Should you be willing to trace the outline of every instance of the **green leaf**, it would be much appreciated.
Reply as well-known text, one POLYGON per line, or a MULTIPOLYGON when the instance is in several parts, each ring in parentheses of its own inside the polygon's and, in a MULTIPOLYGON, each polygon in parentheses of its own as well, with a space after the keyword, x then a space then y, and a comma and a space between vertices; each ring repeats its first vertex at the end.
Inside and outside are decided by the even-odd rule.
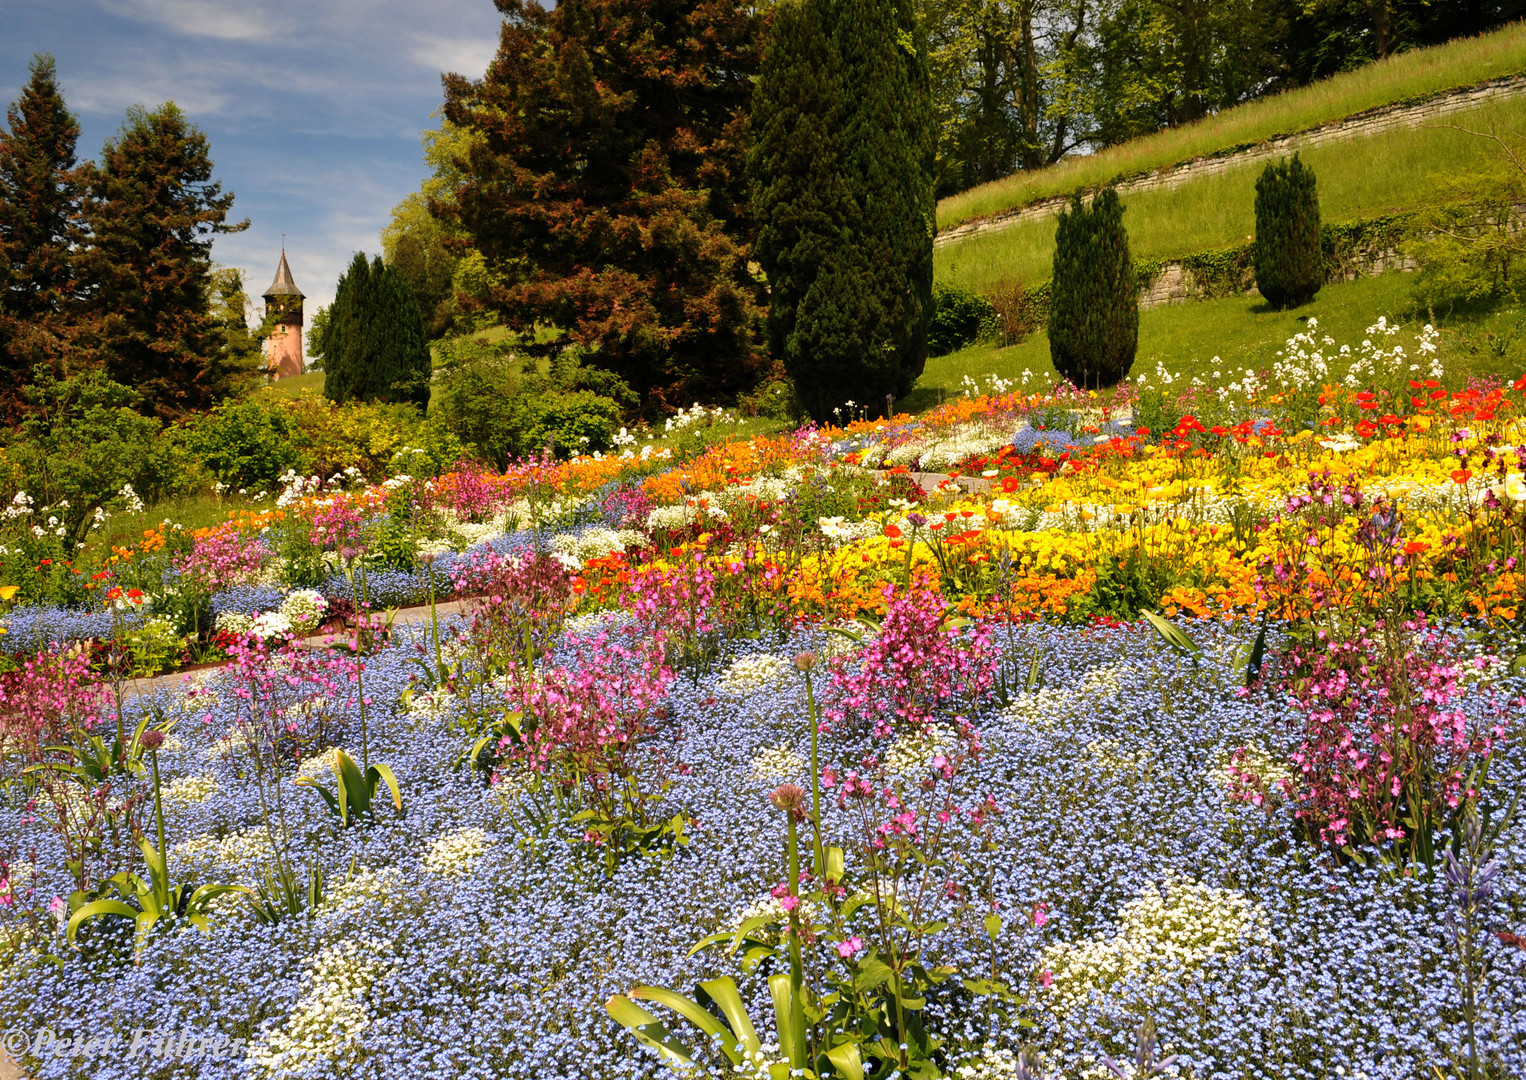
POLYGON ((984 923, 984 928, 990 940, 995 941, 1001 932, 1002 926, 1002 921, 999 915, 993 912, 985 916, 984 923))
POLYGON ((862 992, 874 989, 889 980, 893 973, 890 967, 872 953, 860 960, 854 979, 855 988, 862 992))
POLYGON ((737 1038, 723 1022, 696 1002, 671 990, 657 987, 641 986, 631 990, 628 996, 632 999, 651 1001, 668 1007, 701 1029, 705 1034, 713 1039, 718 1037, 720 1049, 735 1064, 740 1062, 741 1056, 737 1051, 737 1038))
POLYGON ((847 1043, 833 1047, 827 1051, 825 1055, 835 1068, 842 1080, 864 1080, 864 1071, 858 1045, 854 1043, 847 1043))
POLYGON ((605 1004, 606 1010, 614 1020, 631 1031, 643 1043, 656 1049, 670 1059, 681 1065, 693 1066, 692 1052, 674 1038, 665 1026, 658 1021, 656 1017, 623 995, 614 995, 605 1004))
POLYGON ((370 767, 369 773, 374 775, 371 780, 370 789, 374 790, 376 777, 384 780, 391 792, 395 808, 400 811, 402 810, 402 803, 399 786, 394 774, 388 765, 379 763, 370 767))
POLYGON ((1200 647, 1180 629, 1157 613, 1144 609, 1141 613, 1165 642, 1180 653, 1196 657, 1200 652, 1200 647))
POLYGON ((729 976, 700 983, 700 988, 721 1010, 741 1047, 756 1054, 761 1044, 746 1010, 734 981, 729 976))
POLYGON ((1263 614, 1259 631, 1251 650, 1245 673, 1245 686, 1251 687, 1260 674, 1264 659, 1268 626, 1267 616, 1263 614))
POLYGON ((140 915, 140 911, 118 900, 102 899, 84 905, 76 911, 67 924, 66 931, 67 940, 72 944, 75 940, 80 925, 92 918, 109 915, 114 915, 134 920, 140 915))

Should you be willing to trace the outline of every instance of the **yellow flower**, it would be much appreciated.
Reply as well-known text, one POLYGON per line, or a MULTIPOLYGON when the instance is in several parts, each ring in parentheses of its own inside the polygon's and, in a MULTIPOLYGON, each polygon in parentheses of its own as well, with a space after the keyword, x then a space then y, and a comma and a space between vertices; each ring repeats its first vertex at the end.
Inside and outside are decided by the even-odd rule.
POLYGON ((9 601, 15 596, 19 589, 19 585, 7 585, 5 586, 0 586, 0 601, 9 601))

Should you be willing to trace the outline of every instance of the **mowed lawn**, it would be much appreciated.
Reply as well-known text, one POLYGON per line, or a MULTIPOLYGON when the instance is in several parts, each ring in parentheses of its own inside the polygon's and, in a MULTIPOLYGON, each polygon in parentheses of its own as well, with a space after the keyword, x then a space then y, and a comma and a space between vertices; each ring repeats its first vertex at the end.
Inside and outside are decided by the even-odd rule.
MULTIPOLYGON (((1317 319, 1319 333, 1355 349, 1380 315, 1404 325, 1400 335, 1388 342, 1411 346, 1414 333, 1432 316, 1415 311, 1411 296, 1413 274, 1396 273, 1324 287, 1312 303, 1293 311, 1273 312, 1258 295, 1160 306, 1141 311, 1138 354, 1132 373, 1153 376, 1159 363, 1175 376, 1211 378, 1216 370, 1235 378, 1246 365, 1259 369, 1270 366, 1288 338, 1305 330, 1310 317, 1317 319)), ((1057 377, 1050 361, 1047 335, 1040 330, 1019 344, 1004 348, 985 343, 932 359, 904 407, 917 412, 964 393, 966 376, 986 387, 989 375, 1020 380, 1026 370, 1033 388, 1046 387, 1057 377)), ((1436 318, 1442 337, 1441 353, 1450 377, 1463 381, 1470 374, 1492 373, 1516 377, 1526 370, 1526 314, 1514 306, 1470 317, 1436 318)))

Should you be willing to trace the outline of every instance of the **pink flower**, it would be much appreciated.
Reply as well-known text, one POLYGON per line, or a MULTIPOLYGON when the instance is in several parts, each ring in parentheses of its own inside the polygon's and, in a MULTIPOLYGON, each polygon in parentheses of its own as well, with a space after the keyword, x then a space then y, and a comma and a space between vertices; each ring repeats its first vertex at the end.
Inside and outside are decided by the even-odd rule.
POLYGON ((1033 925, 1037 928, 1042 928, 1047 924, 1048 918, 1046 911, 1046 904, 1040 903, 1033 908, 1032 919, 1033 925))
POLYGON ((1047 970, 1042 971, 1039 977, 1040 984, 1046 988, 1052 986, 1053 978, 1051 971, 1047 970))
POLYGON ((780 906, 787 914, 795 911, 799 905, 799 898, 793 895, 787 895, 779 899, 780 906))
POLYGON ((854 936, 837 944, 836 948, 840 957, 844 959, 849 959, 857 952, 863 948, 863 942, 861 937, 854 936))

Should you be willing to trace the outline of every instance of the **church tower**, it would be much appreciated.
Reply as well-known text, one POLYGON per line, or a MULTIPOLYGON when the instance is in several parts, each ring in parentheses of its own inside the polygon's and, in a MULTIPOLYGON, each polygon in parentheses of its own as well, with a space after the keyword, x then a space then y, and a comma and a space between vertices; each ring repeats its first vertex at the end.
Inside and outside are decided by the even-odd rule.
POLYGON ((303 304, 304 296, 295 284, 289 268, 283 247, 279 264, 274 281, 263 295, 267 306, 267 312, 277 317, 277 322, 265 344, 269 373, 276 379, 303 374, 303 304))

